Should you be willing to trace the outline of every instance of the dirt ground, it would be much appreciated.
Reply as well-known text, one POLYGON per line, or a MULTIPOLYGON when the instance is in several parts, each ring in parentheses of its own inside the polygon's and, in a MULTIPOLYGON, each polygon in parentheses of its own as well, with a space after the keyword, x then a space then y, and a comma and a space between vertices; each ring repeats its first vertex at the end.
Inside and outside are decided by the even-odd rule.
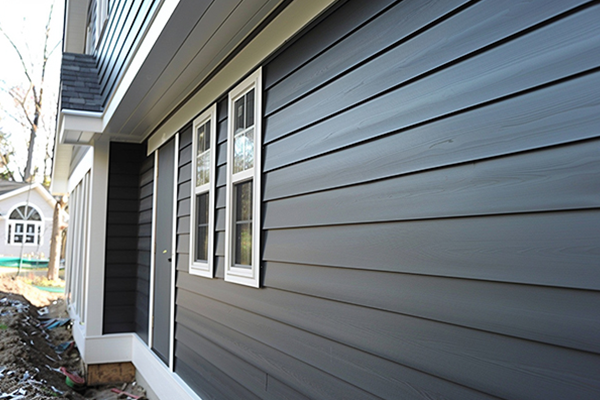
MULTIPOLYGON (((76 348, 72 342, 71 329, 63 295, 39 290, 25 283, 22 278, 14 279, 10 276, 1 276, 0 281, 0 399, 25 400, 65 399, 76 400, 90 399, 101 400, 111 400, 124 397, 110 391, 116 385, 90 388, 84 386, 76 391, 66 383, 66 377, 59 369, 63 367, 70 373, 83 376, 83 366, 76 348)), ((118 388, 139 396, 145 394, 139 385, 131 384, 119 385, 118 388)))

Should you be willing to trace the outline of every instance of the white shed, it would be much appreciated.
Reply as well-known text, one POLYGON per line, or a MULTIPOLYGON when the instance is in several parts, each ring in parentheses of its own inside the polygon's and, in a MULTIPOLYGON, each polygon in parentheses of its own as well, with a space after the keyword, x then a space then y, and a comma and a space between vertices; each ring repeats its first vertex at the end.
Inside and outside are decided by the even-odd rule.
POLYGON ((56 201, 46 189, 40 184, 31 184, 12 182, 0 182, 0 257, 18 257, 22 255, 24 258, 45 259, 49 258, 53 214, 56 201))

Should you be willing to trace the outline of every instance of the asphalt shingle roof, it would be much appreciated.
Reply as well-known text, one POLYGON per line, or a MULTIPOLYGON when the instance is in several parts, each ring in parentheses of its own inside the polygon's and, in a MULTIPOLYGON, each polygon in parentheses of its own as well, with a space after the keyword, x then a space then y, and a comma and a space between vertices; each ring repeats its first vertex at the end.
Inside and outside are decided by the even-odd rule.
POLYGON ((62 105, 62 109, 66 109, 90 111, 103 111, 103 100, 101 94, 96 63, 94 56, 85 54, 63 53, 61 72, 62 93, 61 96, 62 105))
POLYGON ((3 195, 21 187, 29 185, 28 183, 17 182, 7 181, 0 181, 0 195, 3 195))

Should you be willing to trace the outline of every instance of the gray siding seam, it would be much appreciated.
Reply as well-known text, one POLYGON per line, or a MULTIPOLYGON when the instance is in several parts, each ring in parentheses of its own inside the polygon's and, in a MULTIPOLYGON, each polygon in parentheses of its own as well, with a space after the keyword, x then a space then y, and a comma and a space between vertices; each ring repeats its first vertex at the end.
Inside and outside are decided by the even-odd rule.
MULTIPOLYGON (((403 0, 397 0, 383 9, 340 37, 329 45, 291 70, 285 75, 281 77, 277 80, 269 84, 269 86, 263 88, 263 91, 267 91, 292 75, 307 64, 316 59, 337 45, 362 29, 366 25, 367 25, 383 15, 402 1, 403 0)), ((277 57, 280 53, 278 50, 277 52, 268 58, 263 64, 264 65, 268 64, 273 59, 277 57)), ((317 23, 325 23, 328 15, 321 21, 317 21, 317 23)), ((273 110, 268 114, 271 115, 279 110, 273 110)), ((263 115, 263 117, 267 117, 269 115, 263 115)), ((475 2, 480 0, 471 0, 475 2)), ((286 50, 285 48, 281 50, 286 50)))
MULTIPOLYGON (((330 78, 317 85, 296 98, 264 114, 263 117, 266 118, 279 112, 315 92, 322 89, 331 83, 359 68, 377 59, 391 50, 420 35, 424 32, 449 19, 482 0, 471 0, 441 16, 420 28, 403 37, 394 43, 387 46, 354 64, 330 78)), ((355 33, 359 33, 357 28, 350 34, 338 41, 318 55, 301 66, 285 77, 287 78, 303 66, 332 48, 355 33)), ((369 23, 374 21, 377 18, 399 3, 399 1, 390 6, 366 23, 359 27, 362 28, 369 23)), ((374 97, 385 94, 383 91, 373 96, 374 97)), ((276 86, 275 83, 268 88, 264 88, 266 90, 276 86)), ((388 89, 392 91, 399 86, 388 89)), ((410 84, 408 80, 402 84, 410 84)), ((447 64, 443 64, 439 67, 443 67, 447 64)), ((278 83, 285 79, 279 81, 278 83)))
MULTIPOLYGON (((244 333, 229 326, 202 315, 199 315, 203 318, 205 318, 222 327, 238 334, 258 343, 263 346, 267 347, 273 351, 280 353, 293 360, 316 370, 324 374, 329 376, 333 379, 338 380, 360 391, 367 393, 373 397, 380 398, 380 397, 373 394, 358 386, 353 383, 343 379, 296 357, 284 352, 281 350, 244 333)), ((244 357, 230 351, 224 347, 198 332, 191 329, 181 322, 176 323, 180 325, 196 335, 200 336, 205 340, 211 343, 222 351, 226 352, 243 361, 267 373, 272 375, 278 379, 286 379, 278 375, 277 374, 277 369, 273 368, 271 372, 267 372, 262 368, 256 365, 250 360, 244 358, 244 357)), ((302 388, 291 386, 295 390, 302 393, 302 388)), ((194 310, 181 306, 187 310, 196 313, 194 310)), ((240 308, 242 311, 249 312, 249 311, 240 308)), ((223 372, 227 374, 226 370, 221 372, 223 372)), ((231 304, 223 303, 231 306, 231 304)), ((281 322, 275 320, 276 322, 281 323, 281 322)), ((209 362, 213 366, 215 365, 209 362)))
MULTIPOLYGON (((565 139, 565 142, 555 143, 551 143, 534 147, 511 151, 500 154, 493 154, 482 157, 477 157, 460 161, 447 163, 419 169, 416 169, 392 175, 387 175, 376 178, 339 185, 332 186, 314 190, 309 190, 286 195, 282 195, 270 197, 263 199, 263 204, 268 204, 269 202, 302 197, 314 194, 361 186, 394 179, 462 166, 505 158, 559 148, 567 147, 583 143, 597 141, 600 137, 600 132, 595 136, 585 138, 565 139)), ((356 147, 369 142, 376 141, 383 137, 378 137, 348 146, 351 147, 356 147)), ((334 153, 334 151, 328 153, 319 155, 290 165, 297 164, 334 153)), ((560 208, 562 209, 544 210, 545 211, 568 211, 578 208, 560 208)), ((517 213, 526 213, 539 211, 543 210, 535 210, 523 211, 517 213)), ((458 217, 476 215, 488 215, 486 214, 470 214, 466 215, 458 215, 458 217)), ((283 229, 287 227, 281 226, 279 227, 270 227, 267 229, 283 229)), ((320 226, 318 225, 299 225, 295 227, 320 226)), ((596 207, 590 206, 583 209, 595 209, 596 207)), ((286 169, 286 165, 276 169, 286 169)), ((511 214, 511 212, 506 212, 501 214, 511 214)), ((384 135, 384 136, 393 135, 393 133, 384 135)), ((405 219, 400 219, 395 221, 401 221, 405 219)), ((325 225, 335 225, 329 223, 325 225)), ((433 219, 437 217, 429 217, 433 219)))
MULTIPOLYGON (((370 309, 392 314, 414 318, 421 320, 444 324, 470 330, 524 341, 549 346, 566 349, 567 350, 600 355, 600 352, 588 349, 584 349, 572 346, 530 338, 526 336, 506 333, 478 327, 475 325, 462 324, 439 318, 428 317, 414 313, 394 311, 385 308, 377 307, 345 301, 337 298, 320 296, 317 295, 269 286, 268 288, 281 292, 286 292, 317 299, 321 299, 335 302, 363 309, 370 309)), ((205 294, 192 291, 184 287, 176 286, 179 291, 191 293, 234 308, 290 327, 340 344, 375 356, 393 362, 398 363, 398 361, 378 354, 373 354, 366 350, 358 348, 315 332, 306 329, 242 307, 233 303, 220 300, 205 294)), ((598 292, 593 290, 585 289, 550 286, 522 283, 506 282, 448 276, 435 276, 445 279, 454 279, 468 281, 480 281, 492 283, 500 283, 508 285, 531 286, 535 286, 544 287, 550 289, 554 288, 564 290, 598 292)), ((176 305, 199 315, 199 311, 187 307, 183 304, 178 303, 176 305)), ((245 336, 247 336, 245 332, 229 327, 227 327, 245 336)), ((211 320, 216 323, 222 324, 218 321, 203 315, 203 317, 211 320)), ((270 347, 267 343, 264 343, 257 339, 252 338, 270 347)), ((404 366, 417 370, 409 365, 404 366)), ((433 276, 435 275, 420 275, 421 276, 433 276)), ((420 274, 414 274, 406 273, 412 275, 418 275, 420 274)))
MULTIPOLYGON (((600 207, 591 206, 587 207, 581 207, 570 209, 531 210, 523 211, 489 213, 462 215, 435 216, 418 218, 391 219, 368 221, 364 221, 345 223, 331 223, 316 225, 272 227, 261 229, 265 232, 272 231, 282 231, 293 230, 334 227, 374 225, 379 225, 394 224, 406 222, 422 222, 440 220, 453 220, 491 218, 510 216, 546 214, 575 213, 595 211, 600 210, 600 207)), ((285 262, 286 261, 272 260, 271 261, 285 262)))
MULTIPOLYGON (((551 341, 546 341, 522 335, 483 328, 473 324, 469 324, 454 322, 449 319, 437 318, 415 313, 398 311, 387 308, 353 302, 334 297, 330 297, 302 292, 294 290, 285 289, 272 285, 266 287, 283 292, 294 293, 298 295, 331 301, 365 309, 370 309, 389 313, 447 325, 500 336, 553 347, 560 348, 571 351, 600 355, 600 351, 587 348, 572 346, 551 341)), ((498 283, 507 285, 530 286, 535 286, 550 289, 557 289, 573 291, 583 291, 596 293, 600 292, 595 290, 535 284, 516 282, 507 282, 449 276, 423 275, 418 276, 437 277, 447 279, 454 279, 468 281, 479 281, 489 283, 498 283)), ((324 338, 328 340, 334 340, 323 335, 259 314, 260 316, 324 338)), ((353 347, 343 342, 335 341, 343 345, 354 348, 365 353, 372 354, 365 350, 353 347)), ((380 358, 393 362, 398 362, 379 355, 374 355, 380 358)), ((252 312, 236 306, 229 303, 224 303, 245 311, 252 312)), ((208 296, 207 297, 213 300, 220 301, 208 296)), ((379 271, 368 271, 371 273, 375 273, 379 271)), ((193 294, 201 295, 200 293, 192 292, 193 294)), ((405 273, 390 272, 391 273, 405 274, 405 273)), ((419 275, 412 273, 407 273, 411 275, 419 275)), ((428 373, 425 370, 420 372, 428 373)), ((336 267, 326 267, 329 268, 338 268, 336 267)), ((182 287, 181 290, 187 290, 182 287)), ((404 366, 412 368, 408 365, 404 366)))
MULTIPOLYGON (((367 350, 360 348, 351 345, 323 335, 264 315, 258 314, 230 303, 224 302, 215 298, 180 288, 180 290, 188 292, 237 309, 247 313, 255 314, 261 317, 289 327, 326 340, 360 353, 366 354, 372 357, 384 360, 419 373, 441 380, 453 385, 465 388, 472 391, 481 393, 494 398, 501 399, 501 398, 474 388, 424 370, 415 367, 397 360, 385 357, 380 354, 373 353, 367 350)), ((282 354, 300 363, 315 369, 331 377, 367 393, 375 397, 379 397, 347 380, 299 358, 258 339, 248 335, 244 332, 223 324, 218 321, 201 314, 183 305, 179 305, 184 309, 236 333, 282 354)), ((181 322, 176 323, 202 337, 223 351, 229 352, 229 350, 198 332, 194 331, 181 322)), ((251 361, 230 352, 230 354, 241 359, 245 362, 254 365, 251 361)), ((294 389, 302 393, 302 388, 291 386, 294 389)), ((285 377, 281 377, 276 374, 272 374, 279 379, 285 379, 285 377)), ((413 317, 418 319, 429 320, 425 318, 413 317)), ((369 307, 357 306, 367 308, 369 307)))
MULTIPOLYGON (((402 133, 453 117, 506 101, 567 82, 600 72, 600 66, 599 66, 551 81, 542 83, 536 86, 530 87, 523 90, 511 93, 498 97, 457 110, 456 110, 408 125, 398 129, 381 133, 363 140, 357 140, 344 145, 338 146, 335 149, 329 150, 282 165, 268 169, 267 167, 263 168, 263 174, 279 170, 294 165, 332 154, 347 149, 355 147, 393 135, 402 133)), ((302 132, 304 130, 312 126, 318 125, 332 117, 349 111, 349 108, 338 113, 333 114, 323 119, 305 126, 298 130, 277 138, 262 146, 268 148, 268 146, 281 140, 302 132)), ((580 140, 589 140, 587 139, 577 139, 580 140)))
MULTIPOLYGON (((370 95, 352 104, 343 106, 335 111, 330 113, 324 117, 320 117, 307 124, 280 135, 273 139, 269 139, 265 138, 263 145, 271 144, 335 117, 388 94, 461 63, 517 39, 576 13, 585 9, 593 6, 595 2, 590 2, 579 6, 543 21, 465 54, 414 76, 398 84, 390 86, 386 89, 370 95)), ((517 93, 525 93, 532 89, 544 87, 550 82, 545 82, 536 86, 514 93, 510 93, 494 99, 491 99, 479 104, 487 104, 499 99, 508 98, 517 93)), ((282 111, 304 98, 308 97, 306 94, 281 107, 278 111, 282 111)), ((570 76, 572 77, 598 70, 593 68, 586 71, 576 73, 570 76)), ((336 80, 345 74, 341 74, 328 82, 330 83, 336 80)), ((462 110, 468 110, 478 105, 472 105, 462 110)), ((562 78, 551 81, 553 82, 559 82, 566 78, 562 78)), ((314 89, 310 94, 315 93, 314 89)), ((265 127, 268 129, 268 122, 265 127)), ((459 111, 454 111, 448 115, 459 111)), ((277 114, 273 113, 270 116, 277 114)))

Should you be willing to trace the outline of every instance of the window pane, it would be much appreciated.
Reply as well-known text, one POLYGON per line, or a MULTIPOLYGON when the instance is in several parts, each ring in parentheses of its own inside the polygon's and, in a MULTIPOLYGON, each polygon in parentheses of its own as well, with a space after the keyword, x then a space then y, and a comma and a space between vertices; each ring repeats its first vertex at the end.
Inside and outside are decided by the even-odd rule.
POLYGON ((197 128, 197 144, 196 163, 197 167, 196 174, 196 186, 200 186, 209 182, 210 180, 210 120, 207 123, 197 128))
POLYGON ((21 206, 16 209, 10 214, 9 219, 20 220, 28 220, 41 221, 41 217, 39 213, 32 207, 26 206, 21 206))
POLYGON ((255 91, 253 88, 251 91, 246 94, 246 127, 250 127, 254 125, 254 95, 255 91))
POLYGON ((252 190, 253 181, 248 181, 235 186, 235 238, 234 261, 235 265, 251 265, 252 261, 252 190))
POLYGON ((252 262, 252 225, 253 224, 249 223, 236 224, 235 263, 237 265, 243 265, 250 266, 252 262))
POLYGON ((250 128, 247 132, 238 134, 234 138, 234 173, 240 172, 253 167, 254 149, 254 130, 250 128))
POLYGON ((26 229, 27 229, 27 233, 35 233, 35 225, 31 224, 27 224, 26 229))
POLYGON ((234 102, 234 133, 236 133, 244 129, 245 129, 244 118, 244 97, 243 97, 234 102))
POLYGON ((198 155, 196 163, 197 163, 196 180, 196 186, 200 186, 209 182, 210 180, 210 151, 206 151, 205 153, 198 155))
POLYGON ((253 167, 254 157, 254 129, 251 129, 246 132, 246 152, 244 155, 244 169, 249 169, 253 167))
POLYGON ((22 223, 19 223, 15 224, 15 233, 23 233, 24 225, 22 223))
POLYGON ((28 234, 26 236, 26 243, 34 243, 34 235, 28 234))
POLYGON ((252 181, 248 181, 235 186, 236 199, 235 197, 236 207, 236 222, 248 221, 252 221, 252 181))
POLYGON ((14 237, 14 242, 17 243, 23 243, 23 235, 21 234, 15 234, 14 237))
POLYGON ((12 228, 12 224, 9 224, 8 227, 8 235, 7 239, 9 244, 11 243, 12 228))
POLYGON ((203 125, 197 128, 197 154, 201 154, 206 150, 205 145, 205 138, 206 134, 205 129, 205 125, 203 125))
POLYGON ((204 150, 209 150, 210 148, 210 136, 211 128, 210 130, 211 123, 209 119, 204 126, 204 131, 206 132, 204 136, 204 150))
POLYGON ((204 193, 196 196, 196 219, 197 223, 196 226, 195 261, 207 261, 208 259, 208 193, 204 193))
POLYGON ((16 209, 10 214, 9 219, 12 219, 21 220, 25 219, 20 209, 23 207, 20 207, 16 209))

